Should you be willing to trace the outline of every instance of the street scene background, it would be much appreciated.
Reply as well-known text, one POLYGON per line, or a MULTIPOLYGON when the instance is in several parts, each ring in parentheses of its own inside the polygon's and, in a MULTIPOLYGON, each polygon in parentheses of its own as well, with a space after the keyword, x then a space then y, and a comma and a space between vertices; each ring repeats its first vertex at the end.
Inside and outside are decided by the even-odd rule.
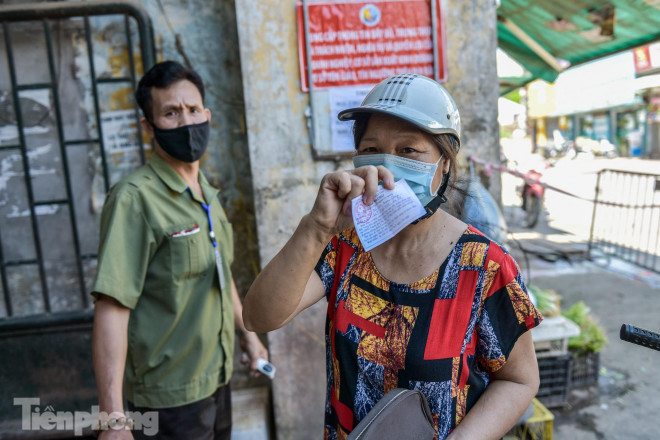
MULTIPOLYGON (((524 180, 506 172, 502 173, 502 208, 509 230, 507 246, 517 260, 528 284, 552 290, 560 296, 560 308, 565 310, 581 301, 589 308, 590 314, 604 329, 608 342, 600 352, 600 362, 595 380, 589 385, 573 386, 559 377, 559 395, 564 387, 565 394, 549 408, 553 416, 553 438, 586 440, 607 439, 653 439, 658 433, 657 415, 660 410, 660 401, 657 397, 660 387, 657 379, 658 352, 620 340, 619 333, 622 324, 630 324, 657 332, 660 322, 660 274, 635 265, 616 256, 605 256, 597 249, 588 252, 598 170, 607 169, 657 174, 660 169, 660 161, 620 157, 603 158, 585 157, 567 157, 549 161, 540 154, 533 154, 530 137, 524 136, 517 139, 503 137, 501 141, 503 154, 512 170, 537 168, 542 171, 542 183, 565 192, 545 189, 543 208, 537 225, 531 228, 524 226, 526 213, 521 208, 520 188, 524 180)), ((657 228, 658 212, 653 216, 647 215, 645 221, 657 228)), ((651 241, 657 240, 657 233, 650 236, 651 241)), ((623 186, 620 191, 624 193, 629 189, 623 186)), ((551 364, 545 368, 560 368, 551 364)))

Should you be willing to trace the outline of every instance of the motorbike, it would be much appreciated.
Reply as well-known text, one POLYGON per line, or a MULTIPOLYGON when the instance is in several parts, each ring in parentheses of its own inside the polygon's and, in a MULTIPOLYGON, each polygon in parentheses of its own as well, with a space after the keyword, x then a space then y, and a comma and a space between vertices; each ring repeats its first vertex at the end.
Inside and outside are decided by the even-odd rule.
MULTIPOLYGON (((470 170, 470 183, 466 192, 475 200, 481 200, 477 204, 467 199, 463 210, 469 214, 466 218, 475 216, 471 214, 487 212, 491 205, 499 209, 497 203, 488 201, 484 202, 484 197, 480 194, 489 192, 484 188, 480 188, 474 169, 474 163, 479 163, 485 166, 487 175, 492 167, 522 179, 523 183, 516 188, 519 196, 522 201, 522 209, 526 212, 522 221, 523 227, 532 228, 538 223, 543 207, 543 202, 545 187, 540 183, 541 173, 538 169, 539 164, 546 168, 550 166, 547 160, 532 167, 525 166, 526 172, 520 169, 521 167, 516 160, 509 160, 505 155, 501 154, 501 165, 494 165, 472 156, 468 157, 470 170), (509 168, 509 163, 515 164, 513 168, 509 168)), ((497 215, 491 210, 485 218, 489 220, 488 225, 480 225, 485 229, 492 225, 493 229, 502 232, 506 238, 507 231, 506 223, 501 212, 497 215)), ((479 223, 479 218, 471 218, 468 220, 474 224, 479 223)))
POLYGON ((553 132, 553 137, 548 141, 547 145, 540 147, 543 156, 546 160, 555 161, 561 158, 566 157, 575 158, 575 142, 569 139, 565 138, 559 130, 555 129, 553 132))
POLYGON ((527 228, 534 228, 538 222, 543 205, 544 187, 539 181, 542 175, 539 171, 533 169, 524 174, 524 182, 519 188, 519 194, 522 201, 522 208, 525 212, 525 216, 523 218, 523 226, 527 228))

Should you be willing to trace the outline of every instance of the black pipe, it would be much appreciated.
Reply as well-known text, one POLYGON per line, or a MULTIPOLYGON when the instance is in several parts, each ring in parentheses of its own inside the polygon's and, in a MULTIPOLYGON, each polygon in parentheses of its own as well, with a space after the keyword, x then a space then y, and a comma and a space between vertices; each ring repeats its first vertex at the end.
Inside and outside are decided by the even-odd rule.
POLYGON ((39 334, 44 333, 48 333, 77 326, 82 326, 89 327, 93 320, 93 310, 88 309, 69 312, 60 312, 53 314, 45 314, 33 315, 22 317, 14 317, 0 320, 0 338, 14 335, 18 333, 22 334, 35 333, 39 334))

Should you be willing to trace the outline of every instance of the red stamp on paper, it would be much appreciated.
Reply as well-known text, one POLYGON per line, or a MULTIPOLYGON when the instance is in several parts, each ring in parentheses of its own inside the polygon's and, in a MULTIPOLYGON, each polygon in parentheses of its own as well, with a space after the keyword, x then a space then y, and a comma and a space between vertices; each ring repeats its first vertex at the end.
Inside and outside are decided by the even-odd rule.
POLYGON ((359 223, 365 223, 369 221, 372 216, 372 207, 365 204, 361 198, 356 204, 356 218, 355 220, 359 223))

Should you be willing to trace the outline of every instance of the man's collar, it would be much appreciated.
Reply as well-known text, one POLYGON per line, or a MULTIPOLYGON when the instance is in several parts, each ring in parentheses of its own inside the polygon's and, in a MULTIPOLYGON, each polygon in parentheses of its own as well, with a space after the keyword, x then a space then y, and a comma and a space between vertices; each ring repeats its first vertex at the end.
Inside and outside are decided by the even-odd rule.
POLYGON ((187 186, 179 174, 157 154, 154 150, 149 161, 149 165, 161 180, 173 191, 180 193, 184 192, 186 190, 187 186))
MULTIPOLYGON (((179 174, 163 159, 154 151, 151 155, 149 162, 149 165, 159 178, 173 191, 178 193, 182 193, 187 190, 188 187, 179 174)), ((218 190, 210 185, 204 174, 200 170, 198 173, 198 180, 207 200, 209 195, 215 196, 217 194, 218 190)))

